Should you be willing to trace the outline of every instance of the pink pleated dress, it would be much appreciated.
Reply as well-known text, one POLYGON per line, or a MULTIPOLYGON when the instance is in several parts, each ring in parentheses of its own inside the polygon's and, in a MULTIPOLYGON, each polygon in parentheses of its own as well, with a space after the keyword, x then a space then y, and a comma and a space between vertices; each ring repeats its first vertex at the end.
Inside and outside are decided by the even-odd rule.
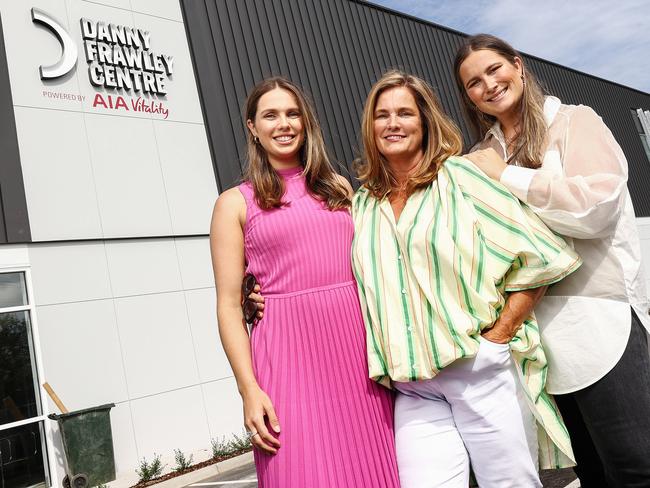
POLYGON ((282 208, 264 211, 257 206, 251 184, 245 183, 238 187, 246 199, 245 250, 247 271, 255 275, 265 298, 264 318, 252 328, 251 343, 254 369, 259 385, 271 398, 281 425, 281 447, 274 456, 255 450, 255 459, 259 488, 378 488, 399 486, 394 444, 392 396, 389 391, 368 378, 365 333, 350 256, 354 227, 348 211, 331 211, 307 192, 301 168, 279 171, 287 189, 283 200, 290 203, 282 208))

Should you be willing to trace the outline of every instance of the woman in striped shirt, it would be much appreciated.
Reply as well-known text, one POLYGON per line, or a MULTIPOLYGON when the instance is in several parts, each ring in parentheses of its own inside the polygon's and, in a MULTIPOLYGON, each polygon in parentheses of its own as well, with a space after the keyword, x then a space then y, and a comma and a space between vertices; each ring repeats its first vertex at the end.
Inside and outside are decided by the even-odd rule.
POLYGON ((459 131, 441 109, 432 89, 418 77, 395 71, 386 73, 372 88, 365 103, 362 125, 364 152, 358 168, 362 186, 353 199, 354 237, 352 259, 366 325, 370 377, 397 390, 395 413, 396 446, 402 487, 467 487, 470 461, 480 487, 541 487, 536 468, 572 465, 572 453, 568 434, 551 397, 545 391, 546 363, 532 309, 548 285, 558 281, 578 268, 580 260, 572 250, 500 184, 489 179, 468 160, 455 156, 462 149, 459 131))
POLYGON ((640 248, 633 207, 626 185, 628 172, 625 156, 609 130, 595 112, 587 106, 564 105, 555 97, 545 96, 519 54, 502 39, 482 34, 468 38, 456 55, 455 74, 469 122, 479 141, 469 158, 488 175, 505 186, 530 207, 550 228, 569 239, 585 262, 581 270, 550 290, 536 308, 544 344, 549 357, 547 390, 554 394, 572 437, 577 463, 576 470, 583 488, 650 486, 650 366, 646 333, 650 320, 640 257, 640 248))

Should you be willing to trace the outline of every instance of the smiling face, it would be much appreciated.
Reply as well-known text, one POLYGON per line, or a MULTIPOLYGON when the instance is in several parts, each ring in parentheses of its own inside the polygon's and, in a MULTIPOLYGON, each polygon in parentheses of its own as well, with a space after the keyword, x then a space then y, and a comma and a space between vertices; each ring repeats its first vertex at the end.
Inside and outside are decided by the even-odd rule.
POLYGON ((277 169, 300 165, 299 152, 304 140, 304 133, 303 118, 297 102, 292 93, 284 89, 276 87, 263 95, 259 98, 254 120, 248 120, 247 125, 253 136, 259 138, 259 143, 265 150, 270 164, 277 169))
POLYGON ((405 165, 409 167, 421 160, 423 156, 423 130, 422 119, 415 98, 409 89, 405 87, 394 87, 386 90, 379 95, 373 115, 374 121, 374 131, 375 143, 379 151, 391 165, 405 165))
POLYGON ((523 93, 522 66, 521 60, 516 57, 513 63, 501 55, 489 49, 482 49, 471 52, 462 63, 459 68, 459 75, 467 95, 473 104, 482 112, 495 117, 502 123, 517 117, 517 109, 523 93))

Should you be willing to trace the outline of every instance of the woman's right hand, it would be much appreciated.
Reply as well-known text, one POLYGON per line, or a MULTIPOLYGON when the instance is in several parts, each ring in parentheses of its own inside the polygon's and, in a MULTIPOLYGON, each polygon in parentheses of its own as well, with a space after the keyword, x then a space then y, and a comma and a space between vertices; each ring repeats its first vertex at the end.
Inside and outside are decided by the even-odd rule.
POLYGON ((499 181, 503 172, 508 165, 498 153, 492 148, 490 147, 485 149, 475 151, 464 155, 463 157, 470 160, 484 172, 488 176, 492 179, 499 181))
POLYGON ((269 397, 259 386, 255 385, 242 392, 243 405, 244 409, 244 421, 247 431, 251 434, 251 443, 256 447, 270 454, 275 454, 280 446, 279 440, 269 432, 266 422, 268 418, 268 423, 275 433, 280 433, 280 425, 272 403, 269 397))

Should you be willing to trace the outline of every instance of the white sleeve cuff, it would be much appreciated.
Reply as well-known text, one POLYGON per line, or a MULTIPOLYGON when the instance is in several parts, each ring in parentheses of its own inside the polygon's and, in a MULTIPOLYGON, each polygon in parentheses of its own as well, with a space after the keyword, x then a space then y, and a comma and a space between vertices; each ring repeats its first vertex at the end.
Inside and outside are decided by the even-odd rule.
POLYGON ((527 202, 528 189, 529 189, 532 179, 536 173, 536 169, 526 168, 512 165, 508 165, 504 170, 500 178, 500 182, 505 186, 518 198, 523 202, 527 202))

